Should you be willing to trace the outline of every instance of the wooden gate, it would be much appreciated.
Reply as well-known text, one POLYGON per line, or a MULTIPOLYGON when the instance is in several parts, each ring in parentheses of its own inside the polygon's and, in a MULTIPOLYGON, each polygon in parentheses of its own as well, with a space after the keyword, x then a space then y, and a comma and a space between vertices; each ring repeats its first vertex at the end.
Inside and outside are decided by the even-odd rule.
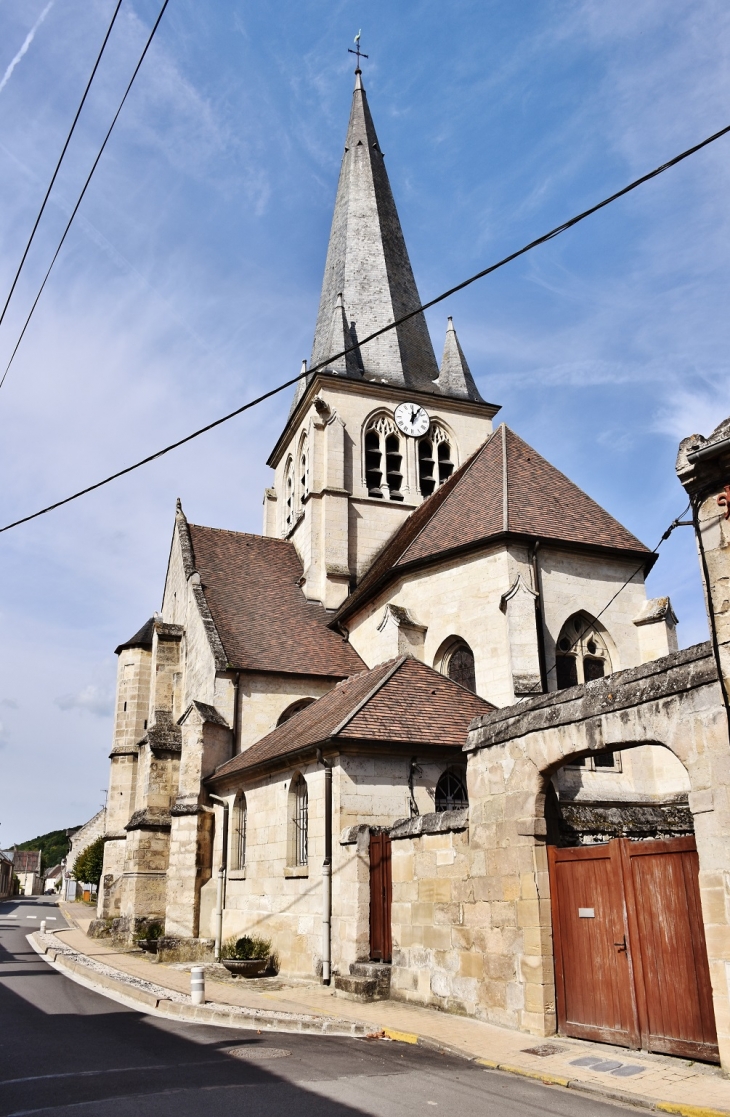
POLYGON ((558 1027, 566 1035, 719 1063, 710 980, 699 895, 698 862, 694 837, 659 841, 632 842, 621 838, 602 845, 561 849, 548 846, 555 955, 558 1027))
POLYGON ((391 842, 390 835, 384 832, 370 833, 370 958, 375 961, 390 962, 392 954, 391 915, 392 883, 391 872, 391 842))

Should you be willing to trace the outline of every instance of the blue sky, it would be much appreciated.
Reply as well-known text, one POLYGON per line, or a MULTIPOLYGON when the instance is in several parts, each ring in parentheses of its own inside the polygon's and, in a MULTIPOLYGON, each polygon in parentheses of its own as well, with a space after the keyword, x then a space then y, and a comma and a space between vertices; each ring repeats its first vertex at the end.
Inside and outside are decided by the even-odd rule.
MULTIPOLYGON (((0 397, 0 518, 6 523, 123 466, 295 374, 310 348, 352 85, 351 38, 363 28, 364 78, 422 298, 428 299, 730 122, 730 9, 718 0, 566 0, 562 2, 279 0, 275 3, 172 1, 0 397)), ((501 417, 651 546, 684 504, 673 468, 678 440, 693 431, 707 434, 728 412, 730 317, 727 311, 730 139, 725 139, 560 238, 429 313, 437 354, 450 313, 484 397, 502 405, 501 417)), ((0 536, 0 846, 86 819, 104 802, 117 645, 159 607, 177 495, 194 522, 258 532, 267 458, 290 404, 286 395, 79 503, 0 536)), ((0 0, 0 292, 6 291, 113 9, 110 0, 0 0), (45 16, 15 67, 12 63, 44 10, 45 16)), ((159 6, 149 0, 125 0, 110 47, 0 337, 3 365, 159 6)), ((707 638, 692 532, 681 528, 663 548, 648 590, 673 597, 683 646, 707 638)))

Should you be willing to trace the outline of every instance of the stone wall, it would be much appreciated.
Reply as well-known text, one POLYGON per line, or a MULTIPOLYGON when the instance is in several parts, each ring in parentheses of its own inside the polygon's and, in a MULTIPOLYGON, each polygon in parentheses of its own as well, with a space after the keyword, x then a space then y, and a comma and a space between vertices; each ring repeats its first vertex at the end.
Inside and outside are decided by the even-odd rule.
MULTIPOLYGON (((247 806, 247 845, 245 870, 229 869, 224 920, 224 938, 251 932, 271 939, 283 971, 295 974, 316 974, 321 959, 322 865, 324 854, 324 780, 322 767, 312 763, 254 780, 231 779, 223 794, 233 808, 237 792, 244 786, 247 806), (287 834, 289 807, 287 798, 290 781, 297 770, 307 779, 309 799, 309 863, 305 868, 289 866, 287 834)), ((332 960, 334 971, 348 973, 349 963, 369 957, 369 827, 388 827, 410 813, 410 755, 380 757, 364 754, 342 754, 333 761, 333 797, 332 960)), ((435 784, 450 761, 420 759, 413 780, 413 797, 420 812, 432 812, 435 784)), ((212 879, 202 889, 200 935, 213 936, 217 870, 220 860, 221 808, 217 807, 212 879)), ((231 851, 234 838, 232 824, 230 833, 231 851)))

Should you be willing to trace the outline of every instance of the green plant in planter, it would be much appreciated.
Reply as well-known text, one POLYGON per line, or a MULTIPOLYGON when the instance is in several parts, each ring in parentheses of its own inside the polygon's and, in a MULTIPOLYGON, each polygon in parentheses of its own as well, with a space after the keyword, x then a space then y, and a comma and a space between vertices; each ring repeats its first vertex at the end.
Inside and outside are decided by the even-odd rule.
POLYGON ((164 928, 161 922, 150 922, 147 926, 135 933, 134 937, 134 941, 144 940, 147 941, 151 940, 155 941, 162 937, 164 928))
POLYGON ((231 938, 223 944, 221 955, 224 959, 239 960, 264 959, 269 957, 271 952, 271 941, 255 936, 243 936, 237 939, 231 938))

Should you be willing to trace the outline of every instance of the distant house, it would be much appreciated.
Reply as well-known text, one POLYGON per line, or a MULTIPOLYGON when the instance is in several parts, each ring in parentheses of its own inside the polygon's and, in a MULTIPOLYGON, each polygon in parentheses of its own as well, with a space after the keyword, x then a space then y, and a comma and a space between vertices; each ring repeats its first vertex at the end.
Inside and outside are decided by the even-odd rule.
POLYGON ((103 808, 85 824, 69 834, 70 849, 65 861, 65 888, 63 894, 63 898, 68 901, 72 901, 76 898, 77 890, 77 882, 72 876, 75 863, 80 854, 90 845, 105 833, 106 825, 106 810, 103 808))
POLYGON ((0 900, 8 898, 12 894, 13 886, 13 865, 12 856, 0 851, 0 900))
POLYGON ((19 878, 21 894, 28 896, 41 894, 42 890, 41 857, 41 852, 33 850, 16 850, 12 851, 13 863, 13 873, 19 878))
POLYGON ((51 894, 56 892, 59 881, 63 879, 64 869, 64 864, 59 864, 49 869, 45 874, 43 884, 43 890, 44 894, 51 894))

